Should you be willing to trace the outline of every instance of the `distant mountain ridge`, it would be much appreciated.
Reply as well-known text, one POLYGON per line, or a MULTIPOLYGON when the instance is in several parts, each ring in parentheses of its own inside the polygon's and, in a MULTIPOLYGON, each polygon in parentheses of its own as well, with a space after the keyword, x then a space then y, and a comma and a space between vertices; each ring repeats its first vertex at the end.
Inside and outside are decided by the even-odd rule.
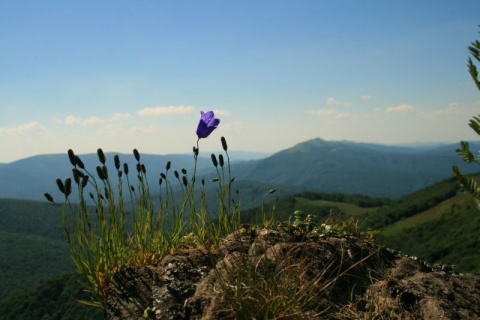
MULTIPOLYGON (((441 180, 452 176, 451 167, 456 164, 465 172, 474 172, 479 169, 474 166, 468 166, 455 154, 456 144, 445 145, 425 150, 416 147, 394 146, 338 141, 328 141, 317 138, 296 145, 291 148, 278 152, 265 159, 238 164, 235 168, 235 173, 238 178, 303 187, 307 189, 330 192, 356 193, 379 197, 398 197, 425 187, 441 180)), ((480 144, 472 143, 472 149, 479 148, 480 144)))
MULTIPOLYGON (((458 143, 425 148, 339 141, 328 141, 318 138, 297 144, 292 147, 270 155, 261 153, 252 154, 254 160, 244 161, 236 161, 235 154, 243 160, 248 159, 249 153, 231 151, 230 156, 232 163, 232 174, 237 181, 242 180, 256 181, 273 186, 278 185, 328 192, 356 193, 379 197, 397 197, 414 191, 451 176, 451 165, 458 165, 466 173, 477 171, 476 166, 466 166, 455 153, 458 143)), ((43 193, 47 191, 52 193, 56 191, 55 178, 65 179, 71 175, 71 166, 67 154, 53 154, 36 156, 0 165, 0 198, 10 198, 43 200, 43 193)), ((162 155, 141 154, 141 162, 146 166, 152 193, 157 191, 159 174, 165 170, 165 166, 168 161, 172 161, 172 171, 184 168, 191 174, 193 167, 193 156, 188 154, 162 155)), ((198 176, 210 179, 216 175, 208 152, 200 152, 197 170, 198 176)), ((90 172, 95 173, 95 167, 99 164, 97 155, 93 153, 80 156, 90 172)), ((122 163, 128 162, 130 170, 134 174, 136 162, 133 155, 119 154, 122 163)), ((112 173, 114 171, 113 160, 114 153, 107 153, 107 163, 112 173)), ((480 148, 480 144, 471 143, 472 150, 480 148)), ((59 192, 54 198, 62 198, 59 192)))

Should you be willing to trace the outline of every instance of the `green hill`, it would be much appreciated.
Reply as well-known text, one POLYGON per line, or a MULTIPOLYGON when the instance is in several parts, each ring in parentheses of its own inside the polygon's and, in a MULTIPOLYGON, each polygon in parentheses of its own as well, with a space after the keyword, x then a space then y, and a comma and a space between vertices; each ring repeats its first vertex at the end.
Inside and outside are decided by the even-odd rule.
MULTIPOLYGON (((296 209, 315 216, 314 222, 321 223, 332 213, 338 218, 356 217, 364 228, 374 228, 381 231, 376 242, 410 255, 414 255, 431 263, 454 264, 457 272, 480 272, 480 254, 478 247, 480 240, 480 213, 472 197, 461 193, 457 182, 452 179, 447 179, 397 199, 376 198, 355 194, 333 193, 303 191, 292 188, 293 194, 285 195, 289 188, 280 188, 279 194, 284 196, 277 198, 277 193, 266 195, 271 185, 260 184, 255 187, 242 181, 238 186, 244 189, 242 200, 252 194, 252 204, 265 204, 243 211, 242 222, 249 223, 256 219, 258 223, 263 212, 273 212, 276 218, 282 221, 287 221, 296 209)), ((63 300, 62 293, 80 289, 78 282, 68 284, 69 289, 60 289, 62 281, 70 282, 69 278, 51 278, 74 271, 70 258, 70 254, 59 223, 59 213, 61 207, 42 202, 7 199, 0 199, 0 249, 4 258, 0 262, 0 314, 26 308, 30 310, 20 314, 26 319, 31 316, 32 308, 42 308, 43 304, 38 302, 44 292, 58 292, 53 304, 63 300), (32 303, 28 306, 24 304, 27 300, 32 303)), ((49 315, 48 319, 55 317, 49 315)))
POLYGON ((104 314, 102 309, 82 305, 77 301, 88 299, 88 297, 83 290, 80 282, 83 281, 79 275, 69 274, 54 277, 46 281, 42 281, 37 285, 17 292, 9 296, 4 300, 0 302, 0 320, 30 320, 34 319, 71 320, 96 320, 104 318, 104 314))
POLYGON ((246 211, 242 216, 245 223, 255 220, 259 221, 263 210, 269 211, 274 209, 276 217, 282 221, 287 221, 295 210, 300 210, 315 215, 315 223, 322 223, 328 215, 333 213, 337 218, 345 219, 351 217, 357 218, 363 229, 374 229, 380 231, 376 240, 380 244, 401 251, 405 254, 416 256, 429 263, 455 265, 455 270, 459 272, 480 272, 480 250, 478 246, 480 242, 480 211, 471 196, 460 192, 458 182, 453 179, 447 179, 398 199, 393 200, 372 198, 356 195, 305 192, 281 198, 277 202, 267 204, 263 208, 257 207, 246 211))
POLYGON ((476 203, 469 195, 459 194, 441 202, 433 207, 384 227, 378 240, 381 244, 420 258, 431 263, 455 265, 455 271, 480 273, 480 251, 479 247, 480 241, 480 212, 476 203))
POLYGON ((22 200, 6 199, 0 199, 0 251, 2 255, 0 262, 0 300, 10 293, 28 288, 53 276, 74 271, 73 263, 71 261, 69 249, 60 226, 59 218, 60 206, 54 206, 48 203, 22 200))

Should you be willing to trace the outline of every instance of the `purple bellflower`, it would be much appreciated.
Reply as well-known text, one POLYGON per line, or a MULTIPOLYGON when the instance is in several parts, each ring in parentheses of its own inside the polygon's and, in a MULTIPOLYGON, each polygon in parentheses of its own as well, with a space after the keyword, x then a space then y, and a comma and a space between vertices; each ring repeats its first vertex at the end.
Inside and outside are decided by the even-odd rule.
POLYGON ((220 119, 215 118, 214 112, 213 111, 209 111, 205 113, 201 110, 201 117, 196 132, 199 139, 208 137, 212 132, 216 129, 220 122, 220 119))

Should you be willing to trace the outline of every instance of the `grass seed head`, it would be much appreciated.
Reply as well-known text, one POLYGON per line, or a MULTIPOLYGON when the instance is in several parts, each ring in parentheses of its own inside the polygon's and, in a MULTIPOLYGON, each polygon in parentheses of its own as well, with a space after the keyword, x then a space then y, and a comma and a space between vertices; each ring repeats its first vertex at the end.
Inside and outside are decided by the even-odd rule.
POLYGON ((219 163, 222 168, 223 168, 224 164, 224 158, 222 154, 219 154, 219 163))
POLYGON ((211 155, 211 159, 214 166, 216 167, 218 166, 218 162, 216 157, 215 154, 212 153, 211 155))
POLYGON ((104 166, 106 162, 106 158, 104 153, 102 149, 100 148, 98 149, 97 150, 97 154, 100 162, 101 162, 104 166))
POLYGON ((44 193, 45 198, 50 202, 54 204, 55 204, 55 203, 52 196, 48 193, 46 193, 48 192, 44 193))
POLYGON ((134 156, 137 161, 140 161, 140 155, 137 149, 134 149, 133 152, 134 156))
POLYGON ((226 151, 227 151, 228 148, 226 140, 222 135, 221 140, 221 142, 223 150, 226 151))
POLYGON ((75 155, 75 162, 77 166, 81 169, 85 169, 85 167, 83 161, 78 157, 80 156, 75 155))
POLYGON ((68 156, 70 161, 73 166, 76 166, 77 165, 75 155, 72 149, 69 149, 67 153, 68 153, 68 156))
POLYGON ((118 155, 115 155, 114 157, 114 161, 116 169, 119 170, 120 166, 120 160, 118 155))
POLYGON ((57 178, 56 181, 56 183, 61 193, 62 192, 64 195, 65 193, 65 188, 63 183, 61 179, 59 178, 57 178))
POLYGON ((188 183, 188 181, 186 177, 187 176, 182 176, 182 180, 185 187, 187 187, 188 183))
POLYGON ((71 194, 72 190, 72 183, 71 178, 67 178, 65 181, 64 185, 65 187, 65 196, 67 197, 71 194))
POLYGON ((106 178, 102 169, 102 167, 98 166, 97 165, 96 170, 97 174, 102 181, 106 179, 104 178, 106 178))

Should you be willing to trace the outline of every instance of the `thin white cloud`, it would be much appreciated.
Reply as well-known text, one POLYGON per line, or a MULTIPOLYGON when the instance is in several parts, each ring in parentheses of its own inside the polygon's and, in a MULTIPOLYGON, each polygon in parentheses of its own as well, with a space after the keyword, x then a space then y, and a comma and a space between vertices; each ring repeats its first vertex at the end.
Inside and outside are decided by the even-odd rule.
POLYGON ((115 114, 106 119, 96 116, 91 116, 87 118, 83 118, 73 115, 69 115, 62 119, 58 117, 53 117, 53 122, 57 124, 64 124, 68 126, 75 125, 83 125, 88 126, 106 123, 111 122, 117 122, 123 120, 131 119, 131 115, 127 113, 123 114, 119 113, 115 113, 115 114))
POLYGON ((332 106, 336 105, 339 106, 349 106, 353 103, 346 101, 339 101, 335 99, 332 97, 328 97, 327 101, 327 105, 332 106))
POLYGON ((362 101, 363 100, 365 101, 368 100, 369 100, 373 97, 370 95, 364 95, 360 97, 362 101))
POLYGON ((131 118, 131 115, 128 113, 123 113, 125 114, 119 113, 115 113, 114 115, 110 117, 110 120, 115 121, 127 120, 131 118))
POLYGON ((389 107, 385 109, 385 112, 388 113, 409 113, 415 111, 416 109, 414 106, 406 104, 400 104, 400 105, 389 107))
POLYGON ((227 110, 217 109, 219 110, 213 110, 216 117, 219 116, 227 116, 231 113, 227 110))
POLYGON ((337 112, 337 110, 333 109, 318 109, 314 110, 308 110, 307 113, 308 114, 323 116, 327 116, 336 114, 337 112))
POLYGON ((92 116, 82 121, 82 124, 87 125, 93 125, 103 123, 106 121, 96 116, 92 116))
POLYGON ((144 108, 136 112, 140 115, 143 116, 159 116, 163 115, 180 114, 187 114, 192 112, 195 108, 192 106, 158 106, 154 107, 150 107, 144 108))
POLYGON ((468 108, 460 106, 460 104, 456 103, 450 103, 447 108, 442 108, 434 110, 430 112, 423 112, 421 115, 425 117, 431 117, 450 116, 454 115, 463 116, 469 116, 475 114, 476 110, 472 108, 468 108))
POLYGON ((63 121, 55 116, 54 121, 56 123, 63 123, 68 126, 75 125, 86 125, 88 126, 103 123, 105 122, 105 120, 99 117, 95 116, 91 116, 85 119, 72 115, 68 115, 63 121))
POLYGON ((67 126, 68 125, 80 124, 82 120, 81 119, 81 118, 71 115, 68 115, 64 120, 64 122, 67 126))
POLYGON ((45 128, 38 122, 34 121, 29 123, 10 128, 0 128, 0 134, 15 135, 22 135, 30 133, 37 133, 45 130, 45 128))

